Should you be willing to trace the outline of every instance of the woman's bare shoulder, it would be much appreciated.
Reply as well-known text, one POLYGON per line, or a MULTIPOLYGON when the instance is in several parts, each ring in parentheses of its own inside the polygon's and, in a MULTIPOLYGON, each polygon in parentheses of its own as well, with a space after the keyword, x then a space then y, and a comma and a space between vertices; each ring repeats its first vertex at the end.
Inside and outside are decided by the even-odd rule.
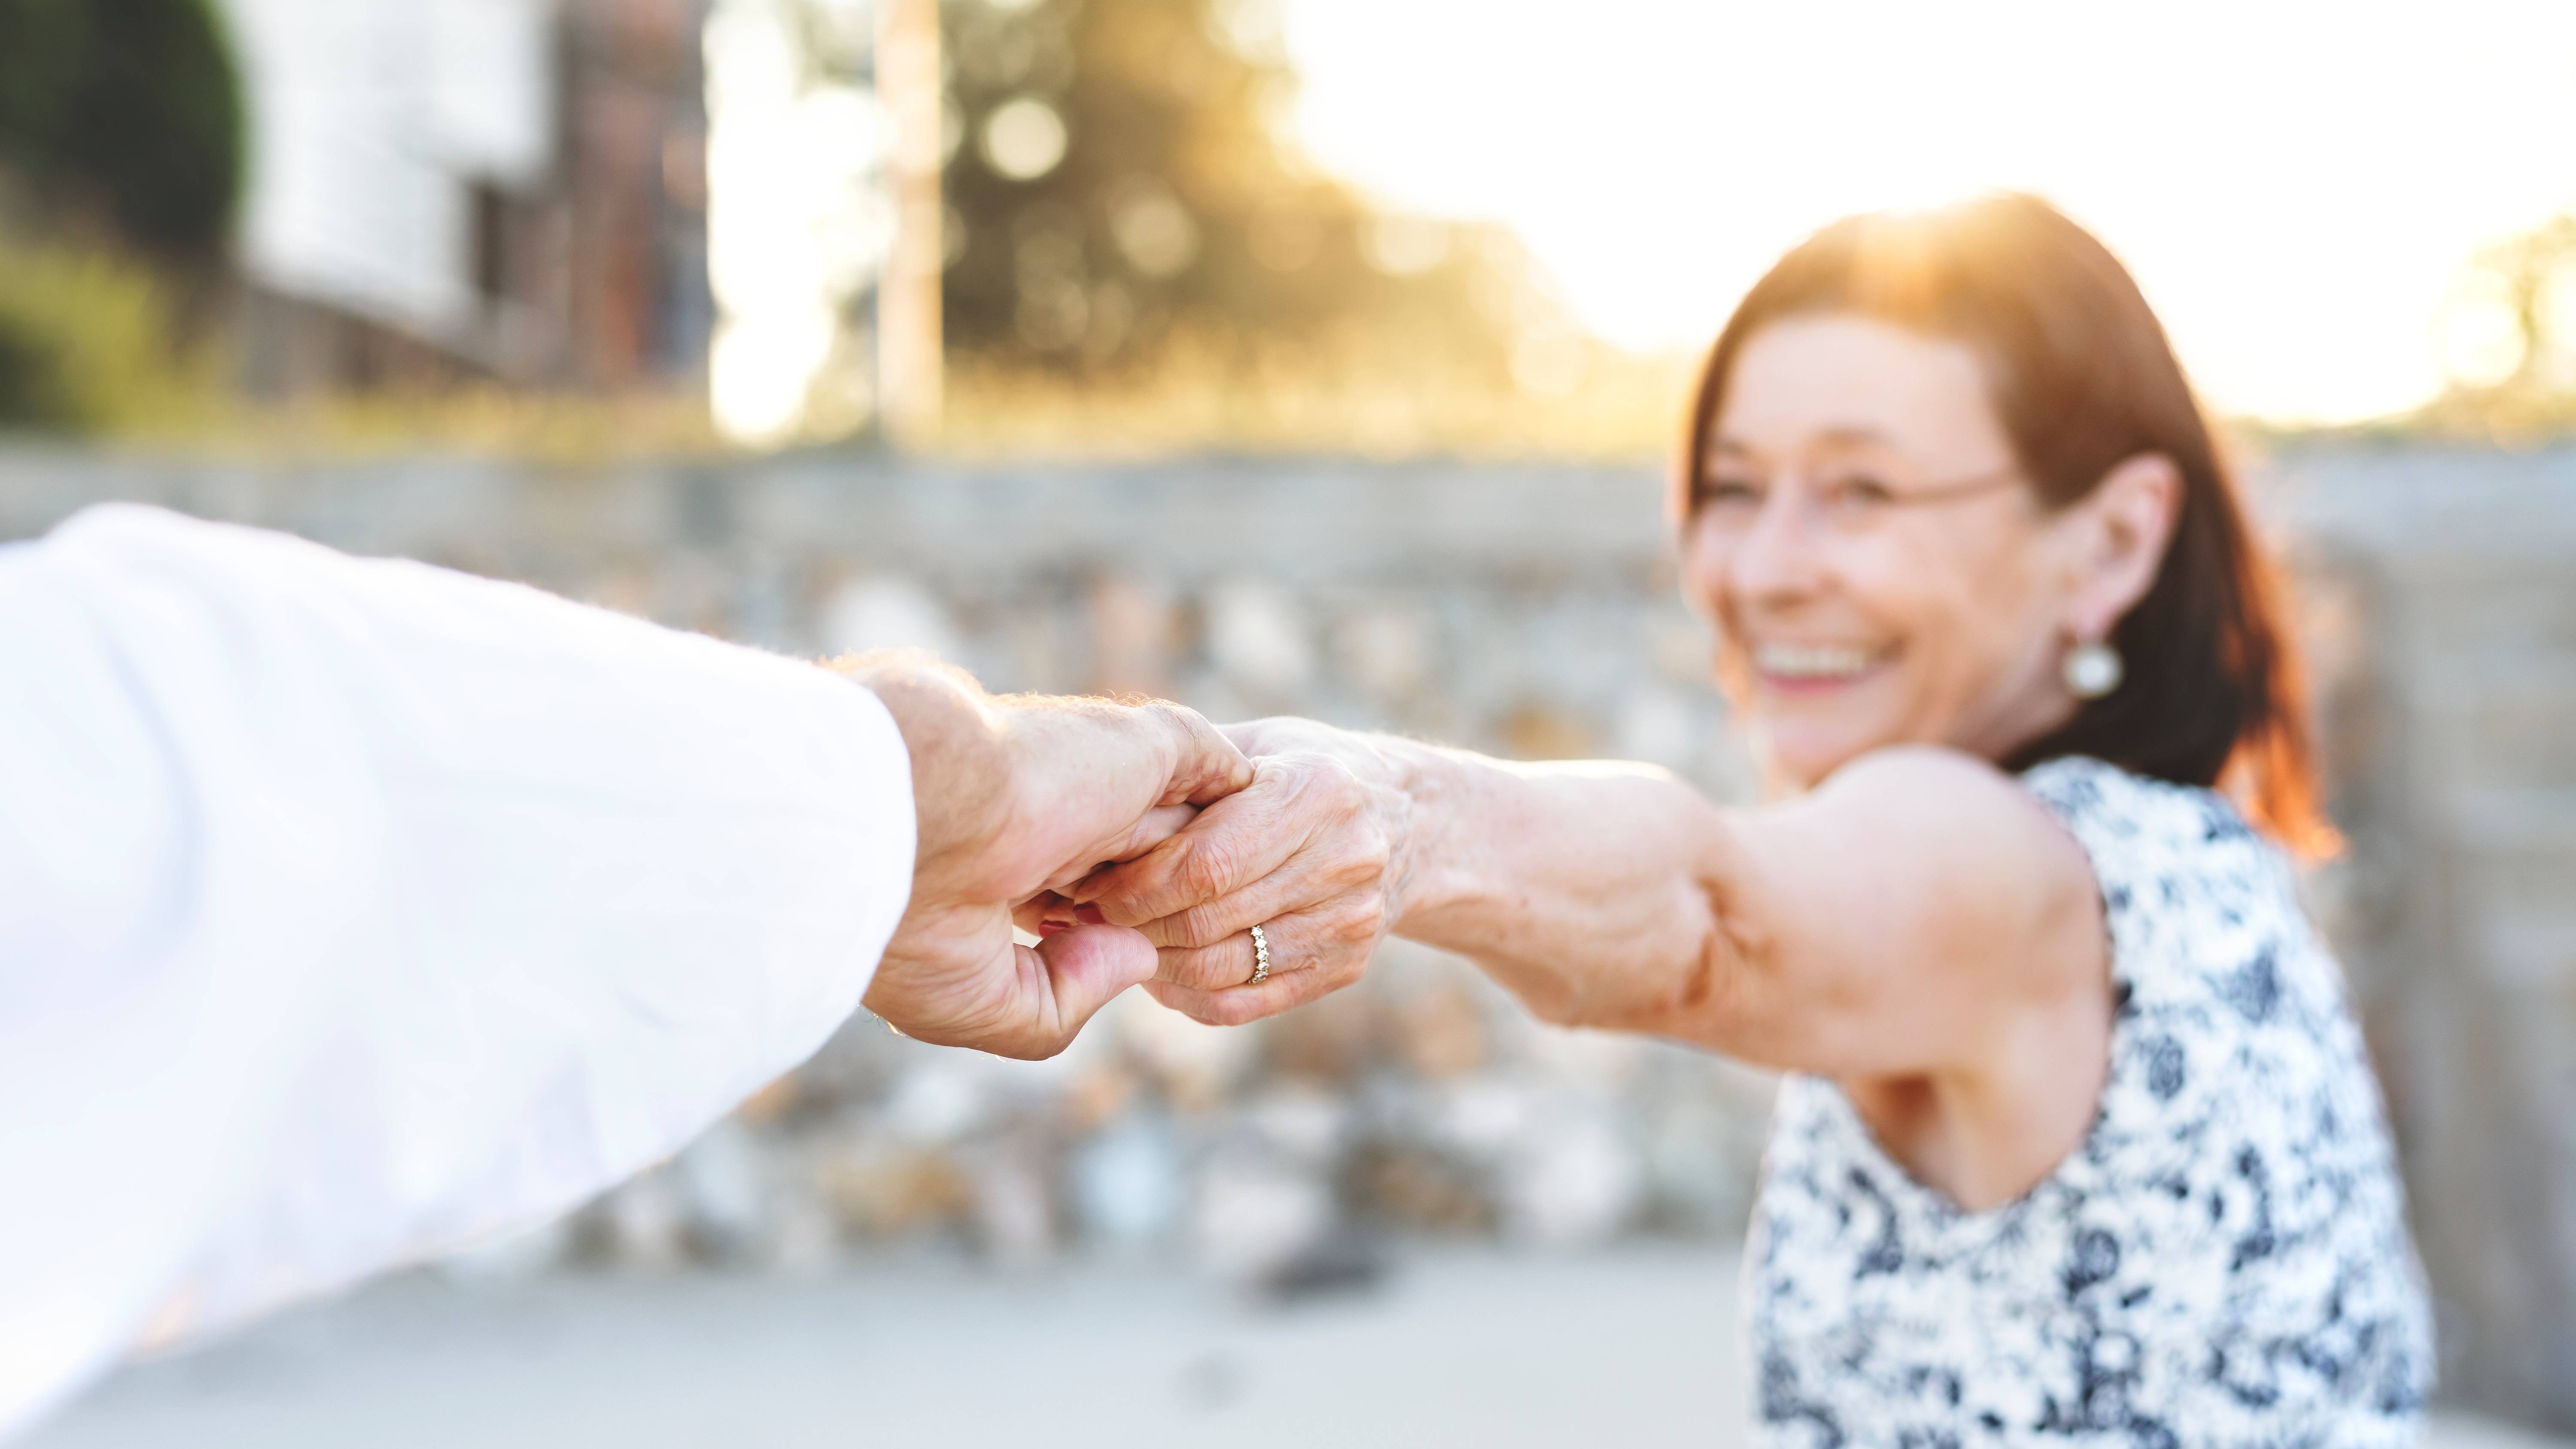
POLYGON ((1831 872, 1854 907, 1848 929, 1880 938, 1848 945, 1903 955, 1953 977, 1962 972, 2045 995, 2100 979, 2105 946, 2093 866, 2084 848, 2050 808, 2016 777, 1973 755, 1936 746, 1902 746, 1873 751, 1846 764, 1803 799, 1779 808, 1780 820, 1804 836, 1806 869, 1831 872))

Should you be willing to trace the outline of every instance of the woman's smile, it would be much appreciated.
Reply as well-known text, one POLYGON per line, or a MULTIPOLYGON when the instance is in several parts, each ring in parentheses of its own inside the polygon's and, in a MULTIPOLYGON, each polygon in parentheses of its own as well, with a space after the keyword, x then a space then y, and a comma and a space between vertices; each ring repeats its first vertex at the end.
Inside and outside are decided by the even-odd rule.
POLYGON ((1894 660, 1898 651, 1892 646, 1872 646, 1842 643, 1798 643, 1780 641, 1757 644, 1752 651, 1755 676, 1764 691, 1791 696, 1816 696, 1836 691, 1883 672, 1894 660))

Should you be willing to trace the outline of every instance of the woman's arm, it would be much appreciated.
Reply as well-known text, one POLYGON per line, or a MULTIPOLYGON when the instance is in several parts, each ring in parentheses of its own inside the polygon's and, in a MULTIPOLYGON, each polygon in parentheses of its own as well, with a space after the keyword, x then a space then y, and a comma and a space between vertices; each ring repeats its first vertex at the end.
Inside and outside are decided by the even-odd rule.
POLYGON ((2090 1015, 2107 1023, 2106 947, 2088 865, 2077 845, 2007 777, 1965 756, 1929 749, 1888 750, 1854 763, 1806 798, 1751 810, 1722 810, 1662 771, 1626 763, 1520 764, 1291 720, 1240 726, 1234 738, 1256 757, 1256 783, 1147 856, 1081 887, 1111 921, 1139 923, 1167 949, 1158 997, 1207 1021, 1250 1021, 1347 983, 1386 930, 1470 957, 1547 1020, 1673 1036, 1767 1065, 1857 1079, 1947 1073, 2020 1079, 2070 1051, 2097 1075, 2105 1033, 2074 1030, 2090 1015), (1252 986, 1248 926, 1267 922, 1276 975, 1252 986))

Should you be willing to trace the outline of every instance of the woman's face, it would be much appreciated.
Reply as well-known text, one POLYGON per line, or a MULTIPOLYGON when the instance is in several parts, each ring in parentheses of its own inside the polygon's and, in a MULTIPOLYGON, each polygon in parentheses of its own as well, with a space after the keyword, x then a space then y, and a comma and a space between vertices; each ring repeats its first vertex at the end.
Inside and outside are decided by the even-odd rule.
POLYGON ((1719 666, 1775 779, 1802 788, 1870 749, 1901 743, 1946 744, 1993 760, 2063 721, 2075 706, 2061 682, 2062 655, 2077 637, 2099 637, 2116 613, 2087 630, 2086 554, 2093 551, 2074 509, 2047 514, 2020 474, 1976 356, 1965 346, 1853 314, 1785 318, 1758 331, 1737 354, 1682 538, 1687 585, 1720 625, 1719 666))

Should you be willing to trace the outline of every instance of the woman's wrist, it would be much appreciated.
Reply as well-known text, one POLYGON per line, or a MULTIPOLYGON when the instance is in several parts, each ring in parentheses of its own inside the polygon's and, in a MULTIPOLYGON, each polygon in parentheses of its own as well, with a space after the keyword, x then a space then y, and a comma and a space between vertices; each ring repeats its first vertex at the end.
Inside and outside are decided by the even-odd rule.
POLYGON ((1408 740, 1382 736, 1362 738, 1374 762, 1366 778, 1380 800, 1379 813, 1390 851, 1386 877, 1386 897, 1390 932, 1404 935, 1408 918, 1422 919, 1458 893, 1460 861, 1451 846, 1462 762, 1453 752, 1408 740))

